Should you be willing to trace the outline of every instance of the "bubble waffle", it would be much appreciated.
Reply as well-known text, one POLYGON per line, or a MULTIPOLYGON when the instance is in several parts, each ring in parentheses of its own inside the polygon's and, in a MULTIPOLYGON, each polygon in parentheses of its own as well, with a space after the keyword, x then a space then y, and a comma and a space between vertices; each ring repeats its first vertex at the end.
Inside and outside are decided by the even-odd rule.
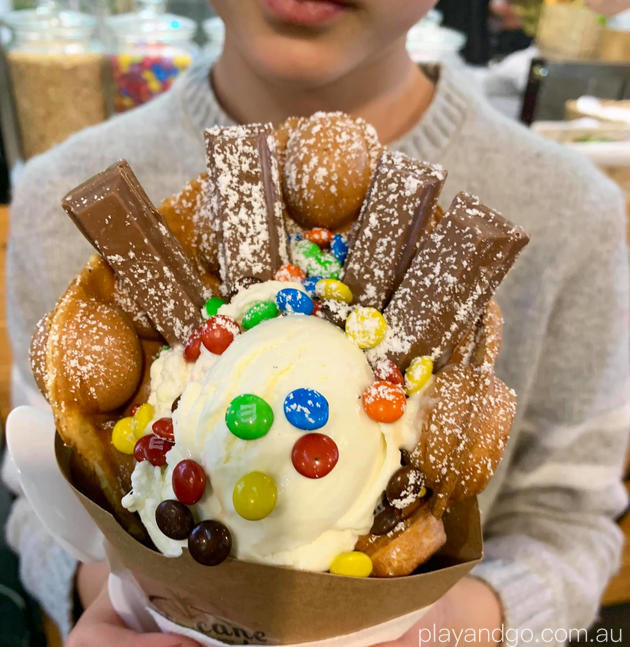
MULTIPOLYGON (((417 443, 391 478, 369 534, 359 537, 354 549, 362 554, 361 574, 368 559, 375 576, 408 575, 444 543, 443 513, 452 503, 482 491, 500 459, 514 413, 514 396, 492 372, 501 341, 501 313, 490 295, 526 241, 526 234, 471 197, 460 194, 445 216, 435 204, 445 176, 441 169, 382 151, 368 125, 342 115, 317 113, 312 119, 290 119, 274 133, 267 124, 207 131, 208 171, 163 204, 158 216, 125 163, 116 165, 70 193, 63 204, 108 262, 93 258, 38 329, 31 353, 34 373, 53 407, 60 435, 75 451, 123 524, 139 537, 138 520, 120 505, 120 496, 128 490, 131 458, 167 469, 169 451, 177 448, 177 418, 155 416, 153 405, 146 404, 148 369, 163 337, 177 346, 166 354, 176 363, 195 364, 204 348, 216 359, 255 328, 271 319, 313 314, 336 320, 372 366, 375 380, 360 395, 365 424, 392 425, 403 418, 410 397, 421 406, 413 408, 417 443), (443 302, 440 259, 458 260, 459 281, 446 312, 435 310, 443 302), (134 235, 129 240, 101 238, 110 216, 103 206, 113 199, 119 221, 133 223, 134 235), (164 312, 150 280, 134 292, 133 277, 157 274, 160 293, 168 293, 169 312, 164 312), (202 323, 200 301, 217 292, 236 297, 228 306, 216 296, 205 303, 202 323), (346 226, 361 213, 348 241, 333 229, 346 226), (265 296, 273 278, 292 281, 265 296), (400 208, 383 211, 389 189, 400 208), (379 228, 372 217, 382 211, 391 226, 379 228), (123 178, 120 201, 110 189, 123 178), (424 317, 434 322, 429 335, 421 323, 424 317), (102 344, 85 332, 91 328, 102 335, 102 344), (346 271, 350 285, 340 281, 346 271)), ((305 388, 292 391, 295 409, 285 402, 284 414, 291 425, 304 431, 323 430, 301 436, 291 452, 294 470, 306 479, 323 479, 342 470, 338 446, 326 433, 328 403, 321 393, 305 388)), ((203 564, 217 563, 217 556, 199 552, 197 537, 221 545, 221 562, 232 548, 230 531, 219 519, 191 516, 181 507, 197 505, 210 481, 195 456, 179 462, 171 477, 177 502, 162 501, 162 511, 187 522, 189 549, 203 564), (189 483, 186 469, 196 483, 194 494, 176 484, 189 483)), ((264 398, 246 392, 233 398, 224 416, 230 434, 244 441, 263 439, 274 425, 273 411, 264 398), (242 411, 254 417, 241 427, 242 411)), ((273 513, 279 495, 273 478, 261 471, 242 475, 234 489, 233 508, 240 517, 258 523, 273 513)), ((329 567, 340 575, 355 558, 341 553, 329 567)), ((181 389, 169 396, 170 412, 179 408, 181 389)))

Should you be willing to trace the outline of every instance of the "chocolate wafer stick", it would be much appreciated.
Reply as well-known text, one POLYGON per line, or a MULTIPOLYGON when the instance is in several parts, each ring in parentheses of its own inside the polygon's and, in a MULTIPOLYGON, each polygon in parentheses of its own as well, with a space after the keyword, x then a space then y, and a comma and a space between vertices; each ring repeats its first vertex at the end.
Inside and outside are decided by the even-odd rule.
POLYGON ((343 281, 351 288, 357 304, 383 309, 400 283, 430 225, 431 217, 446 177, 445 169, 415 160, 400 153, 384 152, 380 158, 350 242, 348 255, 344 265, 343 281))
POLYGON ((62 206, 84 235, 108 263, 126 291, 133 297, 139 308, 145 311, 157 329, 169 344, 184 343, 192 329, 202 322, 201 309, 207 296, 204 286, 180 245, 142 188, 127 162, 123 160, 96 175, 68 193, 62 201, 62 206))
POLYGON ((231 294, 246 282, 272 280, 278 268, 289 262, 288 241, 284 223, 284 205, 282 197, 278 164, 275 154, 275 142, 268 125, 256 125, 247 127, 215 128, 206 131, 209 175, 214 180, 212 202, 217 230, 220 269, 224 292, 231 294))
POLYGON ((389 325, 388 332, 383 342, 368 354, 373 363, 385 356, 392 360, 403 370, 415 356, 431 356, 438 369, 447 363, 453 351, 475 322, 521 250, 529 240, 524 230, 512 224, 496 212, 480 204, 478 199, 460 192, 455 198, 449 210, 432 233, 425 238, 401 284, 396 291, 384 313, 389 325))

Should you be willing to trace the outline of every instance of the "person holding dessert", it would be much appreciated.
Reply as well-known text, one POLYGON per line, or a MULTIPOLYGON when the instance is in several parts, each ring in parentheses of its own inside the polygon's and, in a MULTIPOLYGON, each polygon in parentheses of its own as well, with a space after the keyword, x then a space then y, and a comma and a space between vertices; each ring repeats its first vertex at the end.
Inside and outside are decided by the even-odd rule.
MULTIPOLYGON (((218 0, 213 4, 227 25, 224 52, 213 68, 201 62, 179 81, 170 93, 139 110, 75 136, 51 152, 30 162, 15 196, 8 268, 9 321, 19 383, 28 388, 28 346, 35 324, 87 260, 89 248, 54 205, 68 190, 121 156, 129 159, 150 196, 158 201, 174 193, 203 170, 204 149, 198 132, 213 125, 259 122, 283 123, 288 116, 308 116, 319 110, 341 110, 373 124, 382 143, 415 159, 442 163, 449 171, 442 197, 449 199, 462 188, 480 195, 529 232, 532 241, 496 295, 505 317, 504 347, 496 373, 519 393, 517 417, 503 462, 480 501, 484 515, 485 559, 470 576, 457 583, 416 626, 392 645, 416 645, 421 627, 450 628, 453 638, 462 630, 527 629, 539 636, 545 628, 586 626, 593 620, 603 588, 617 564, 621 539, 613 520, 627 502, 620 480, 628 423, 628 295, 623 206, 619 191, 585 162, 538 138, 493 112, 457 72, 446 67, 431 71, 416 67, 405 52, 405 32, 435 3, 424 0, 334 2, 310 0, 245 0, 237 4, 218 0)), ((101 565, 78 565, 47 540, 25 502, 19 499, 8 526, 8 538, 21 554, 23 580, 67 632, 71 627, 72 591, 76 590, 84 611, 70 636, 69 645, 141 644, 161 646, 191 644, 187 639, 163 635, 139 636, 126 628, 112 609, 104 583, 108 571, 101 565)))

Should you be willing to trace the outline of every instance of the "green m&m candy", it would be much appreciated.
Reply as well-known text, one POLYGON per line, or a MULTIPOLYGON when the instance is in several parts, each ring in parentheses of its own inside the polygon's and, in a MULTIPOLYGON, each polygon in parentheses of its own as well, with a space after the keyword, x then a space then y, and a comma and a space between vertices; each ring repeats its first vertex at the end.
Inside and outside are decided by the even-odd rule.
POLYGON ((263 321, 277 317, 279 313, 276 303, 271 301, 262 301, 250 307, 242 318, 242 325, 245 330, 249 330, 259 324, 263 321))
POLYGON ((258 396, 251 394, 242 394, 233 399, 227 409, 225 417, 226 424, 229 430, 237 437, 244 440, 255 440, 267 434, 273 423, 274 417, 273 411, 269 404, 263 399, 258 396))
POLYGON ((226 303, 222 298, 218 297, 212 297, 205 302, 204 309, 205 317, 210 318, 214 316, 218 313, 219 308, 226 303))

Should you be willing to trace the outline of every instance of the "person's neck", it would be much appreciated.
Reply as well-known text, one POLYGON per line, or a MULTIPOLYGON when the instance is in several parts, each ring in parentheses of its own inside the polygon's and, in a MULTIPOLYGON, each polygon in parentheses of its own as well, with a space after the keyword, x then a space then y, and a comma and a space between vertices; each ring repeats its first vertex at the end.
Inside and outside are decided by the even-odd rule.
POLYGON ((397 139, 413 128, 431 102, 434 91, 434 85, 409 58, 403 42, 397 42, 385 53, 380 52, 377 60, 366 62, 343 77, 317 87, 306 87, 300 84, 262 77, 239 55, 238 50, 227 43, 223 53, 213 70, 212 82, 215 93, 224 110, 238 123, 269 121, 278 124, 289 116, 307 116, 318 110, 339 110, 364 119, 375 127, 382 142, 387 143, 397 139))

